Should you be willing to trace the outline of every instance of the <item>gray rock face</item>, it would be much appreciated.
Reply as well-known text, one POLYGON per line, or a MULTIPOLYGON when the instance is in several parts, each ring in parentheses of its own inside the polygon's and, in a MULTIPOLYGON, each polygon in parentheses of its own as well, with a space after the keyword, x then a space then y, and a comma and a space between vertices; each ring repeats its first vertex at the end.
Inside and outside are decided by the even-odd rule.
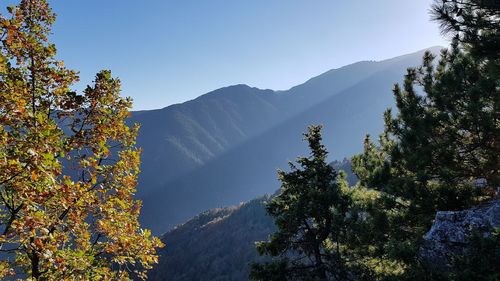
POLYGON ((463 255, 467 249, 471 236, 475 233, 481 235, 486 238, 490 236, 493 229, 500 226, 500 198, 470 209, 461 211, 442 211, 437 213, 433 225, 429 231, 424 237, 425 242, 420 251, 421 257, 427 265, 443 269, 447 268, 450 264, 452 257, 463 255))

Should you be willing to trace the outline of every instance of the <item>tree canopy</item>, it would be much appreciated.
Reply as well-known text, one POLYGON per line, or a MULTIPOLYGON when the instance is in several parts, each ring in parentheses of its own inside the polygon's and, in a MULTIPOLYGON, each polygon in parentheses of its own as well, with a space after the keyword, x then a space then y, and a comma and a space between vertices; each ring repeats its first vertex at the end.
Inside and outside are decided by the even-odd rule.
POLYGON ((425 53, 421 66, 408 69, 402 85, 396 84, 393 90, 397 110, 387 110, 384 115, 385 129, 376 142, 368 135, 365 140, 363 153, 352 157, 352 169, 360 181, 349 190, 332 184, 335 173, 321 164, 318 168, 310 163, 322 163, 326 150, 319 143, 317 126, 312 128, 307 136, 312 152, 312 158, 298 158, 303 170, 291 165, 291 173, 279 172, 282 184, 279 194, 269 204, 268 211, 275 219, 279 230, 266 242, 258 245, 259 252, 280 257, 269 264, 254 266, 253 278, 257 280, 412 280, 463 280, 472 277, 476 280, 497 280, 500 261, 498 231, 493 230, 490 238, 470 237, 470 246, 465 257, 456 255, 447 268, 437 269, 427 264, 420 252, 424 235, 430 228, 437 211, 455 211, 475 206, 496 197, 500 183, 500 112, 499 13, 499 1, 463 0, 438 0, 432 7, 434 19, 440 22, 444 33, 453 33, 453 40, 450 48, 442 50, 440 54, 425 53), (297 263, 304 256, 309 258, 305 264, 297 263), (332 256, 340 257, 341 251, 343 259, 327 259, 332 256), (317 247, 305 248, 302 243, 317 247), (326 245, 338 245, 331 249, 326 245))
POLYGON ((145 277, 144 273, 157 259, 155 249, 162 243, 148 231, 140 228, 138 217, 141 205, 134 197, 140 159, 140 150, 134 147, 138 126, 128 127, 125 123, 131 107, 131 99, 120 97, 120 80, 113 78, 110 71, 102 71, 97 74, 93 85, 87 87, 81 95, 70 89, 78 79, 78 73, 65 67, 63 62, 56 59, 56 47, 48 39, 55 16, 45 0, 23 0, 16 6, 8 7, 7 13, 0 15, 0 269, 0 276, 49 280, 96 280, 125 279, 133 275, 145 277))
POLYGON ((279 258, 267 263, 253 265, 251 277, 256 280, 324 280, 332 278, 336 280, 348 280, 348 263, 344 253, 344 242, 347 238, 346 227, 349 222, 347 214, 350 205, 348 185, 344 175, 339 177, 334 169, 326 162, 327 152, 325 148, 321 143, 321 126, 310 126, 304 140, 308 141, 311 152, 310 157, 301 157, 297 159, 297 165, 290 162, 290 172, 279 171, 278 175, 282 184, 278 194, 267 205, 267 211, 275 220, 278 231, 272 235, 269 242, 260 242, 257 247, 258 251, 262 254, 266 254, 279 258))
POLYGON ((435 0, 431 10, 433 19, 440 23, 441 29, 444 34, 450 34, 466 45, 473 55, 480 56, 486 56, 496 60, 500 59, 500 52, 498 47, 500 44, 500 33, 499 29, 500 23, 500 2, 495 0, 435 0))
POLYGON ((493 198, 499 183, 499 113, 500 81, 488 65, 460 49, 457 42, 450 50, 443 50, 437 63, 433 62, 435 57, 429 53, 425 55, 422 67, 409 69, 403 87, 396 85, 394 91, 398 112, 394 116, 389 109, 385 114, 386 132, 380 136, 378 144, 373 143, 369 137, 365 140, 364 153, 353 157, 353 170, 360 179, 360 186, 379 192, 379 199, 374 202, 377 206, 370 214, 383 219, 378 231, 385 234, 384 238, 366 242, 372 245, 379 245, 383 250, 376 259, 397 261, 407 274, 409 279, 430 275, 420 262, 418 254, 423 235, 428 231, 437 211, 461 210, 493 198))

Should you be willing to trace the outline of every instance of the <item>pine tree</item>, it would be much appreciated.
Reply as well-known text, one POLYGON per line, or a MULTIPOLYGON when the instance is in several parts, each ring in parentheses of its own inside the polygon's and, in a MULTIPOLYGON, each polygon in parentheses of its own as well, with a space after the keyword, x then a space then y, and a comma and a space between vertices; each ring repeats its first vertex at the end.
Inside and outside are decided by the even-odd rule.
POLYGON ((349 220, 347 212, 350 204, 345 176, 338 181, 337 172, 326 162, 327 152, 321 141, 321 126, 310 126, 305 137, 309 144, 311 152, 310 157, 300 157, 297 161, 298 166, 290 162, 290 172, 278 171, 279 177, 282 184, 278 195, 273 198, 267 205, 267 211, 275 220, 278 231, 271 236, 270 241, 258 243, 257 247, 260 254, 265 254, 276 257, 272 262, 253 265, 251 277, 255 280, 349 280, 349 274, 343 245, 346 240, 346 227, 349 220))
POLYGON ((481 59, 469 53, 456 40, 450 50, 443 50, 438 62, 434 64, 434 56, 426 52, 421 68, 409 68, 402 88, 396 84, 394 91, 398 112, 394 117, 389 110, 385 116, 386 129, 377 146, 369 138, 365 142, 364 153, 353 158, 353 170, 360 178, 362 186, 375 190, 379 193, 377 201, 378 207, 370 215, 379 217, 380 231, 385 234, 385 239, 369 242, 383 249, 372 258, 396 262, 399 273, 415 279, 423 278, 417 272, 426 269, 420 267, 418 252, 423 235, 429 228, 436 212, 444 210, 461 210, 493 197, 500 182, 500 82, 497 63, 485 57, 481 59))
POLYGON ((495 60, 500 59, 500 52, 498 47, 500 44, 500 33, 499 29, 500 23, 500 2, 496 0, 435 0, 431 9, 434 20, 438 21, 444 34, 450 34, 467 46, 473 56, 480 57, 488 57, 495 60))
POLYGON ((148 231, 140 229, 138 218, 140 202, 133 200, 140 160, 140 150, 134 148, 138 127, 126 127, 125 120, 129 115, 131 100, 120 97, 120 81, 112 77, 110 71, 102 71, 97 74, 93 85, 86 88, 81 96, 70 89, 78 79, 77 72, 67 69, 61 61, 56 60, 56 47, 47 40, 55 17, 45 0, 22 0, 19 5, 9 7, 6 15, 0 15, 0 247, 0 278, 28 278, 32 280, 93 280, 126 279, 132 271, 144 278, 144 273, 157 259, 154 249, 162 243, 148 231))

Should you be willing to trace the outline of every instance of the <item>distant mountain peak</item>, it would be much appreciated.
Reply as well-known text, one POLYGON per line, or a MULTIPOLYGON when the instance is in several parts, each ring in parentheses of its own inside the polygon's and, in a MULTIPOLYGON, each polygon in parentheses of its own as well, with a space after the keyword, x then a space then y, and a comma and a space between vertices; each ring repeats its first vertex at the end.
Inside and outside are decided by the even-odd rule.
POLYGON ((309 124, 324 124, 325 143, 333 157, 340 158, 359 153, 362 148, 362 141, 366 134, 377 135, 383 131, 383 111, 395 105, 391 87, 402 80, 407 68, 421 65, 424 50, 436 52, 442 47, 435 46, 410 54, 383 61, 362 61, 329 71, 287 91, 278 93, 241 84, 220 88, 190 101, 155 111, 135 113, 129 121, 142 124, 137 143, 143 150, 138 195, 144 202, 141 218, 144 225, 156 233, 163 232, 195 215, 204 209, 233 204, 267 193, 274 192, 277 186, 275 169, 286 167, 288 160, 304 153, 305 146, 301 140, 301 135, 309 124))
POLYGON ((221 97, 230 97, 236 95, 241 95, 261 93, 276 93, 272 90, 266 89, 261 89, 256 87, 252 87, 246 84, 236 84, 234 85, 228 86, 217 89, 209 92, 195 99, 196 100, 208 98, 221 97))
POLYGON ((378 62, 381 63, 386 63, 399 61, 404 60, 410 57, 414 57, 417 56, 421 58, 424 54, 426 51, 430 51, 432 53, 438 56, 441 50, 446 48, 447 47, 439 46, 433 46, 431 47, 425 48, 408 54, 397 56, 389 59, 385 59, 378 62))

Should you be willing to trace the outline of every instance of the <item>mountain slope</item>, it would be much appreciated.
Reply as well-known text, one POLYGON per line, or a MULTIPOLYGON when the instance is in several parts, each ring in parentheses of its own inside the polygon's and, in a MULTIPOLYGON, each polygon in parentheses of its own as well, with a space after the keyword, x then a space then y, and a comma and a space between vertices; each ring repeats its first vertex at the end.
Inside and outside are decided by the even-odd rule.
POLYGON ((375 73, 380 66, 367 62, 361 62, 330 71, 308 81, 300 86, 281 92, 275 92, 271 90, 263 90, 243 85, 230 86, 213 91, 194 100, 157 110, 133 112, 129 124, 138 123, 142 125, 137 141, 138 146, 143 149, 140 188, 141 195, 162 187, 168 182, 177 178, 203 165, 208 161, 248 139, 256 136, 301 111, 322 100, 325 96, 334 95, 360 81, 366 76, 375 73))
POLYGON ((142 174, 140 178, 140 192, 147 193, 182 175, 200 166, 238 144, 260 134, 290 117, 305 110, 331 96, 335 95, 356 84, 377 72, 391 66, 386 62, 359 62, 326 72, 286 91, 276 92, 269 90, 263 90, 243 85, 230 86, 213 91, 190 101, 155 110, 133 112, 129 124, 138 123, 142 126, 136 143, 143 149, 142 160, 142 174))
POLYGON ((143 191, 140 195, 144 202, 141 218, 144 226, 159 234, 204 210, 229 205, 248 200, 262 194, 273 192, 277 188, 276 177, 276 168, 287 168, 287 161, 293 156, 305 153, 305 145, 300 141, 301 135, 309 124, 325 124, 324 139, 333 159, 339 159, 360 152, 365 133, 376 135, 381 132, 383 124, 382 113, 388 107, 393 106, 392 85, 403 78, 406 67, 420 64, 423 51, 380 62, 361 62, 325 73, 285 92, 276 92, 251 88, 242 85, 220 89, 190 102, 160 110, 152 118, 149 112, 136 113, 135 120, 144 123, 138 143, 144 150, 143 163, 140 183, 143 191))
POLYGON ((262 90, 242 85, 237 85, 214 91, 189 102, 171 106, 159 110, 134 112, 129 122, 142 124, 136 144, 143 149, 140 183, 142 193, 149 192, 171 180, 176 178, 194 168, 200 166, 234 145, 246 139, 259 133, 275 120, 283 119, 282 110, 277 109, 277 102, 278 96, 272 90, 262 90), (263 118, 252 118, 259 115, 263 118))
MULTIPOLYGON (((149 274, 149 280, 179 281, 184 280, 188 281, 219 280, 247 280, 251 262, 263 261, 267 258, 259 256, 255 248, 255 242, 267 240, 269 235, 276 230, 273 220, 267 213, 265 209, 265 203, 269 200, 269 196, 264 196, 236 206, 214 209, 200 214, 165 234, 160 238, 167 246, 159 251, 160 258, 158 263, 149 274)), ((343 160, 330 164, 337 170, 344 170, 347 174, 347 178, 350 185, 354 185, 357 181, 351 170, 349 161, 343 160)))
POLYGON ((274 231, 275 227, 271 218, 267 215, 263 204, 267 198, 263 197, 238 206, 212 210, 203 213, 173 230, 163 236, 162 240, 167 246, 160 250, 160 261, 149 274, 149 280, 189 281, 204 280, 246 280, 249 272, 248 262, 261 260, 265 259, 260 257, 255 249, 254 241, 259 241, 267 239, 268 235, 274 231))

